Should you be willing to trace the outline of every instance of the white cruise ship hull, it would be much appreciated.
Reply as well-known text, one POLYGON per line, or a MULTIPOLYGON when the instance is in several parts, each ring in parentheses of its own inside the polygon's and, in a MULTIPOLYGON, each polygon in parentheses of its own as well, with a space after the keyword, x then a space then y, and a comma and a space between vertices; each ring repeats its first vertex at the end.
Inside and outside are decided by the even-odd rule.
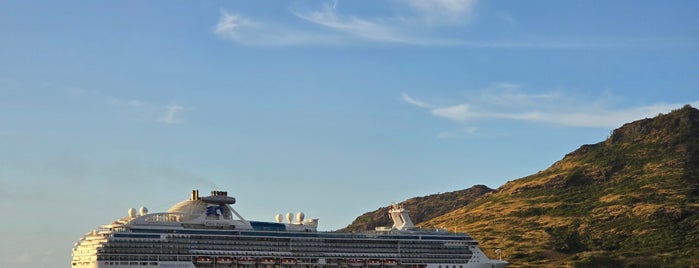
POLYGON ((287 223, 282 223, 282 215, 277 215, 277 222, 261 222, 244 220, 230 205, 236 201, 225 192, 214 191, 211 196, 199 198, 198 191, 193 191, 191 198, 175 205, 166 212, 149 214, 145 208, 141 208, 138 214, 135 209, 130 209, 127 217, 122 218, 84 235, 73 247, 71 268, 277 268, 434 268, 486 268, 505 267, 508 262, 490 259, 477 247, 478 243, 465 233, 450 233, 443 230, 421 230, 414 226, 407 213, 402 207, 393 205, 389 215, 394 221, 394 226, 370 232, 354 233, 317 232, 317 220, 304 220, 304 213, 298 213, 294 222, 292 213, 287 214, 287 223))

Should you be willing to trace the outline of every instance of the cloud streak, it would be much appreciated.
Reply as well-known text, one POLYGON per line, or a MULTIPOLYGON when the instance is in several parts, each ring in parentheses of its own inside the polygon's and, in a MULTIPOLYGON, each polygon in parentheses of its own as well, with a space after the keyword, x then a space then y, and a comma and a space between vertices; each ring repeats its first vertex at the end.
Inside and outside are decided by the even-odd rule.
POLYGON ((168 124, 181 124, 185 122, 183 114, 189 109, 179 104, 163 105, 156 102, 152 102, 131 98, 116 97, 104 94, 95 90, 87 90, 70 87, 66 94, 83 101, 87 103, 91 103, 106 104, 99 107, 108 107, 118 114, 120 117, 135 120, 168 124))
POLYGON ((330 33, 307 31, 298 29, 273 23, 259 21, 237 14, 225 10, 221 10, 221 15, 213 33, 221 38, 245 45, 254 46, 290 46, 320 44, 333 44, 343 42, 343 37, 330 33))
POLYGON ((409 0, 407 2, 412 9, 429 24, 457 24, 462 23, 470 17, 470 13, 474 10, 477 3, 477 0, 434 0, 430 1, 420 0, 409 0))
POLYGON ((412 43, 417 42, 388 23, 375 20, 371 20, 350 16, 345 16, 337 12, 336 6, 325 4, 321 10, 309 12, 303 12, 291 10, 293 14, 302 19, 312 23, 357 39, 384 42, 407 43, 412 43))
MULTIPOLYGON (((590 41, 589 37, 584 41, 567 39, 557 40, 551 38, 522 40, 485 40, 465 34, 470 21, 476 16, 477 0, 411 0, 392 2, 397 13, 370 17, 341 13, 339 1, 326 2, 317 8, 289 8, 292 20, 283 22, 271 21, 263 21, 222 9, 218 22, 212 32, 219 37, 242 45, 263 47, 324 45, 331 46, 338 46, 376 44, 392 44, 416 46, 456 47, 502 49, 576 49, 616 47, 620 44, 590 41)), ((511 15, 503 13, 507 21, 514 22, 515 20, 511 15)))
POLYGON ((159 117, 158 121, 161 122, 168 124, 178 124, 183 122, 181 117, 180 116, 180 112, 184 110, 184 107, 183 107, 179 105, 169 105, 164 107, 164 112, 160 118, 159 117))
POLYGON ((410 104, 414 105, 421 108, 430 108, 429 104, 426 103, 418 100, 414 99, 408 95, 404 93, 401 94, 401 99, 406 102, 410 104))
POLYGON ((150 121, 167 124, 181 124, 185 122, 182 114, 187 110, 183 105, 174 104, 163 106, 156 103, 152 103, 136 99, 123 99, 112 97, 107 97, 111 103, 121 108, 125 113, 131 117, 138 118, 141 120, 150 121))
MULTIPOLYGON (((218 22, 213 31, 219 37, 239 44, 253 46, 288 46, 311 45, 342 45, 362 43, 392 43, 410 45, 433 46, 493 46, 488 43, 466 42, 441 37, 432 33, 433 29, 446 24, 457 24, 466 20, 476 4, 474 0, 441 0, 437 1, 408 1, 406 6, 413 10, 413 14, 383 17, 366 18, 342 14, 338 9, 338 2, 325 3, 318 9, 303 10, 290 8, 290 13, 299 20, 293 26, 272 22, 264 22, 222 9, 218 22)), ((510 44, 500 44, 505 47, 510 44)))
MULTIPOLYGON (((405 93, 401 93, 401 99, 411 105, 428 110, 431 115, 440 118, 444 118, 462 124, 472 124, 479 121, 494 120, 510 120, 570 127, 615 128, 625 123, 641 119, 648 118, 680 108, 687 103, 658 103, 643 106, 620 108, 609 107, 607 100, 603 98, 591 101, 587 101, 577 96, 568 96, 556 91, 542 94, 528 94, 521 91, 517 85, 511 84, 496 84, 481 94, 467 99, 465 102, 451 105, 434 105, 414 98, 405 93)), ((694 107, 699 107, 699 101, 687 102, 694 107)))

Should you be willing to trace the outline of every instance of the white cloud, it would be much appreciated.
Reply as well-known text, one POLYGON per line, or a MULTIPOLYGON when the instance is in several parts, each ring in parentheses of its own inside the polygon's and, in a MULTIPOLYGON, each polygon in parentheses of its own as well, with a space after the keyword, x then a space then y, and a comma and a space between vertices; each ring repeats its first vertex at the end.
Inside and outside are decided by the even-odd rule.
POLYGON ((460 104, 458 105, 451 106, 440 108, 436 108, 431 110, 432 114, 436 116, 447 118, 456 121, 463 122, 475 118, 480 117, 469 110, 469 104, 460 104))
POLYGON ((164 106, 158 103, 146 101, 138 99, 117 97, 104 94, 96 90, 82 90, 78 91, 72 89, 66 93, 76 98, 80 99, 86 103, 98 104, 105 109, 110 109, 120 118, 125 118, 132 120, 151 122, 157 122, 169 124, 178 124, 184 122, 182 114, 186 109, 181 105, 170 105, 164 106))
POLYGON ((367 19, 351 16, 343 15, 337 12, 337 5, 330 5, 326 3, 320 10, 307 12, 303 12, 292 10, 292 13, 298 17, 312 23, 328 28, 345 35, 348 35, 356 39, 374 41, 400 43, 424 43, 424 41, 419 41, 408 34, 403 32, 403 30, 395 24, 400 22, 395 19, 367 19))
MULTIPOLYGON (((619 127, 623 124, 640 119, 653 117, 661 113, 667 113, 675 109, 680 108, 687 103, 659 103, 634 107, 621 108, 609 107, 606 97, 589 100, 579 96, 572 96, 557 92, 531 94, 520 91, 520 86, 513 84, 496 84, 478 95, 467 97, 464 103, 442 106, 419 102, 420 105, 410 102, 407 94, 402 94, 403 100, 416 106, 429 110, 431 114, 437 117, 444 118, 463 124, 470 122, 488 120, 512 120, 575 127, 614 128, 619 127)), ((699 107, 699 100, 688 103, 695 107, 699 107)))
POLYGON ((231 14, 224 10, 221 11, 221 16, 215 30, 216 34, 228 34, 235 35, 239 32, 240 28, 250 27, 254 27, 256 23, 249 19, 235 14, 231 14))
POLYGON ((522 86, 517 84, 504 82, 500 82, 498 83, 494 83, 479 94, 470 98, 472 102, 479 103, 485 103, 491 106, 495 106, 501 108, 528 107, 535 107, 542 103, 555 103, 554 100, 559 100, 563 99, 559 92, 549 92, 533 94, 522 92, 522 86))
POLYGON ((401 99, 406 102, 410 104, 414 105, 421 108, 429 108, 430 106, 426 103, 422 101, 418 100, 415 99, 405 93, 402 93, 401 95, 401 99))
POLYGON ((475 0, 433 0, 429 1, 423 0, 410 0, 408 2, 410 7, 418 13, 418 15, 425 19, 428 24, 440 24, 445 23, 450 24, 457 23, 461 23, 468 19, 470 14, 475 8, 477 1, 475 0))
MULTIPOLYGON (((383 43, 419 46, 447 46, 452 47, 520 49, 575 49, 601 47, 614 47, 620 45, 613 43, 603 43, 587 40, 556 40, 551 38, 509 41, 511 40, 479 40, 475 38, 464 38, 463 30, 471 19, 476 16, 477 0, 411 0, 407 1, 392 1, 401 7, 396 8, 396 14, 389 14, 370 17, 347 14, 340 12, 339 1, 326 2, 316 9, 300 8, 288 8, 297 20, 280 22, 272 21, 262 21, 221 9, 221 15, 213 31, 217 36, 243 45, 254 46, 354 45, 359 44, 383 43)), ((513 20, 508 13, 497 15, 507 20, 513 20)))
MULTIPOLYGON (((585 112, 572 112, 557 114, 551 113, 536 120, 531 120, 547 123, 570 126, 583 127, 598 127, 615 128, 619 127, 625 123, 645 118, 651 118, 661 113, 667 113, 682 107, 687 103, 677 103, 673 104, 665 103, 657 103, 644 106, 624 108, 612 108, 598 107, 585 112)), ((699 107, 699 101, 689 102, 693 107, 699 107)))
POLYGON ((180 113, 185 108, 179 105, 169 105, 164 107, 164 112, 162 116, 157 121, 169 124, 178 124, 183 122, 179 115, 180 113))
POLYGON ((319 9, 311 10, 289 9, 292 14, 301 21, 283 24, 270 22, 264 22, 223 10, 214 31, 217 36, 245 45, 265 46, 310 45, 318 44, 325 45, 346 45, 352 41, 357 42, 399 43, 412 45, 435 46, 450 46, 454 45, 465 46, 491 46, 491 44, 473 43, 441 37, 434 34, 432 30, 444 22, 453 23, 459 21, 465 21, 474 6, 475 1, 469 0, 441 0, 423 4, 418 1, 401 3, 413 9, 415 15, 403 14, 395 16, 383 16, 367 18, 343 14, 338 11, 338 1, 323 4, 319 9))
POLYGON ((219 21, 214 30, 215 34, 220 37, 226 39, 245 45, 260 46, 278 46, 299 45, 340 43, 342 38, 334 34, 299 30, 291 27, 279 25, 273 23, 257 21, 238 14, 229 13, 227 10, 221 10, 221 14, 219 21))
POLYGON ((131 106, 135 107, 139 107, 143 106, 143 102, 139 100, 131 100, 127 103, 131 106))
POLYGON ((472 135, 476 134, 478 129, 475 127, 467 127, 453 131, 449 131, 441 132, 437 134, 437 137, 441 139, 449 139, 456 138, 468 135, 472 135))

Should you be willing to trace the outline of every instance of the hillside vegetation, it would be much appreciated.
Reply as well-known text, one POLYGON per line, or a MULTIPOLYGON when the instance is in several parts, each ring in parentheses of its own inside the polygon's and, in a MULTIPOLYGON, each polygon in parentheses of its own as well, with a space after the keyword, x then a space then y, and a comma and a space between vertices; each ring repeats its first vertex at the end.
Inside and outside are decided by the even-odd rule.
MULTIPOLYGON (((420 197, 411 198, 401 203, 405 209, 409 211, 412 220, 415 223, 423 222, 445 214, 458 208, 460 208, 472 202, 481 196, 494 190, 482 185, 476 185, 468 189, 420 197)), ((338 231, 349 232, 356 231, 373 230, 377 227, 384 226, 391 226, 393 224, 388 216, 389 205, 372 212, 368 212, 358 217, 348 226, 338 231)))
MULTIPOLYGON (((699 193, 699 110, 686 106, 668 114, 629 123, 613 131, 607 140, 596 144, 584 145, 543 171, 510 182, 472 202, 434 217, 414 221, 420 226, 466 230, 478 240, 486 253, 493 257, 495 249, 503 249, 503 256, 515 266, 631 267, 699 267, 699 193)), ((431 201, 412 210, 423 211, 423 206, 440 207, 444 198, 435 197, 431 201)))

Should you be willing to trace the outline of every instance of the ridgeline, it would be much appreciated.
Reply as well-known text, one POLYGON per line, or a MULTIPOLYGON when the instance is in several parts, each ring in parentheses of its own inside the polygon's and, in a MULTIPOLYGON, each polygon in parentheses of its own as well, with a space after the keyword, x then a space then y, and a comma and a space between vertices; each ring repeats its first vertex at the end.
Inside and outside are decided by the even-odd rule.
MULTIPOLYGON (((401 203, 405 209, 409 211, 411 219, 414 223, 424 222, 445 214, 454 210, 465 206, 485 194, 495 191, 483 185, 476 185, 468 189, 420 197, 411 198, 401 203)), ((388 215, 389 205, 372 212, 368 212, 358 217, 348 226, 337 231, 342 232, 348 232, 369 230, 373 230, 377 227, 384 226, 390 226, 393 224, 388 215)))
MULTIPOLYGON (((613 131, 608 140, 595 144, 582 146, 545 170, 532 175, 511 181, 493 191, 484 186, 475 186, 471 189, 410 199, 402 204, 412 212, 414 223, 422 227, 442 227, 451 230, 464 230, 480 241, 481 247, 489 256, 496 256, 495 249, 503 249, 503 258, 511 262, 511 266, 634 267, 699 267, 699 137, 699 110, 687 105, 682 108, 653 118, 628 123, 613 131), (475 195, 473 188, 482 189, 475 195)), ((359 217, 344 231, 349 231, 390 225, 386 207, 359 217)))

